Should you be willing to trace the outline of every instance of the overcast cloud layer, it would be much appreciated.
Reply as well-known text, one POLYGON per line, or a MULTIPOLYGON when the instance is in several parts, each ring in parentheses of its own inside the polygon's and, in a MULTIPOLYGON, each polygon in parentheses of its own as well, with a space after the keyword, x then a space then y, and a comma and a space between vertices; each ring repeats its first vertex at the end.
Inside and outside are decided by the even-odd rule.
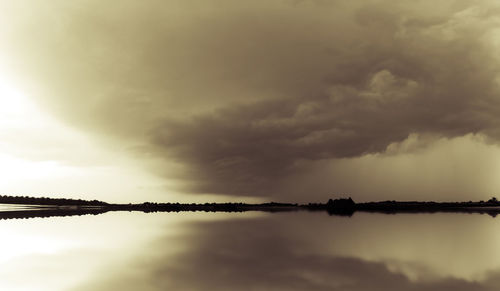
MULTIPOLYGON (((258 196, 291 197, 296 179, 305 181, 300 190, 318 190, 318 184, 329 185, 321 191, 337 191, 327 174, 315 179, 305 178, 313 167, 318 172, 334 173, 335 164, 373 158, 374 154, 395 155, 447 141, 462 137, 496 144, 500 139, 499 122, 500 80, 499 76, 500 7, 491 1, 188 1, 120 1, 120 5, 99 1, 52 1, 48 4, 35 1, 1 1, 0 8, 8 14, 0 23, 1 50, 0 63, 18 76, 20 84, 55 114, 69 122, 118 144, 132 147, 138 152, 161 161, 153 170, 166 177, 183 180, 182 189, 188 192, 258 196)), ((360 184, 355 173, 351 173, 352 185, 360 184)))

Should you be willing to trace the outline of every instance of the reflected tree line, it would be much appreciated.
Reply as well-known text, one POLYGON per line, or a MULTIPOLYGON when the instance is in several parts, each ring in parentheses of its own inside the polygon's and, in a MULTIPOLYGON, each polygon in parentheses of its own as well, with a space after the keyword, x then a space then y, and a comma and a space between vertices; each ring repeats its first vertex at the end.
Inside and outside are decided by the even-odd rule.
POLYGON ((72 216, 93 215, 97 215, 102 214, 108 212, 108 210, 102 209, 35 209, 31 210, 24 210, 4 211, 0 211, 0 220, 15 219, 25 219, 38 218, 61 217, 72 216))

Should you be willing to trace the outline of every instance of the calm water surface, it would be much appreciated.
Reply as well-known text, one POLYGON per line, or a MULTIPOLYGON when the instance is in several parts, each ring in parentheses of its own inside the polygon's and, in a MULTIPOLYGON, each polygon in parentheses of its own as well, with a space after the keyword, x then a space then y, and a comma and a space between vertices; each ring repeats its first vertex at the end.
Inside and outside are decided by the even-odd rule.
POLYGON ((120 212, 93 216, 43 218, 0 221, 0 290, 147 290, 419 290, 500 290, 500 219, 485 215, 451 214, 403 214, 393 215, 358 213, 351 217, 329 216, 325 213, 294 212, 273 214, 256 212, 227 214, 223 213, 158 213, 152 214, 120 212))

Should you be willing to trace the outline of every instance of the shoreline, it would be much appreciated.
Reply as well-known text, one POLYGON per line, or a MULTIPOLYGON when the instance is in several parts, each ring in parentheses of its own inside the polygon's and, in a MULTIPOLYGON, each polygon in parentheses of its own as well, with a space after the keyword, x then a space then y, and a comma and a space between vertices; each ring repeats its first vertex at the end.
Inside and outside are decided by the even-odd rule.
POLYGON ((394 201, 366 202, 356 203, 350 198, 329 199, 327 203, 311 203, 307 204, 281 203, 273 202, 256 204, 238 203, 205 203, 201 204, 191 203, 161 203, 147 202, 139 204, 113 204, 95 200, 91 201, 80 200, 5 196, 0 196, 0 204, 8 206, 16 206, 12 209, 0 210, 0 219, 41 217, 96 214, 118 211, 137 211, 146 213, 159 212, 245 212, 249 211, 278 212, 306 211, 317 212, 326 212, 330 215, 351 216, 357 212, 363 212, 389 214, 406 213, 436 213, 440 212, 451 213, 468 213, 487 214, 494 217, 500 214, 500 202, 493 198, 487 201, 471 202, 444 202, 394 201))

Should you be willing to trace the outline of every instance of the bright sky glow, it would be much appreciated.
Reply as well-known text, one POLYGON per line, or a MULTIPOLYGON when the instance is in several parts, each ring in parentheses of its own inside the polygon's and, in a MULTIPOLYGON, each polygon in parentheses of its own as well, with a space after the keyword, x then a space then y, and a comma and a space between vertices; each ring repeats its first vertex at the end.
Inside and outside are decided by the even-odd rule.
POLYGON ((72 128, 63 125, 43 111, 23 92, 15 87, 15 82, 9 79, 5 73, 0 72, 0 177, 0 190, 1 194, 77 198, 107 200, 111 202, 121 202, 155 200, 169 198, 165 195, 164 181, 147 174, 132 166, 132 161, 124 157, 119 152, 109 152, 96 145, 86 136, 72 128))

